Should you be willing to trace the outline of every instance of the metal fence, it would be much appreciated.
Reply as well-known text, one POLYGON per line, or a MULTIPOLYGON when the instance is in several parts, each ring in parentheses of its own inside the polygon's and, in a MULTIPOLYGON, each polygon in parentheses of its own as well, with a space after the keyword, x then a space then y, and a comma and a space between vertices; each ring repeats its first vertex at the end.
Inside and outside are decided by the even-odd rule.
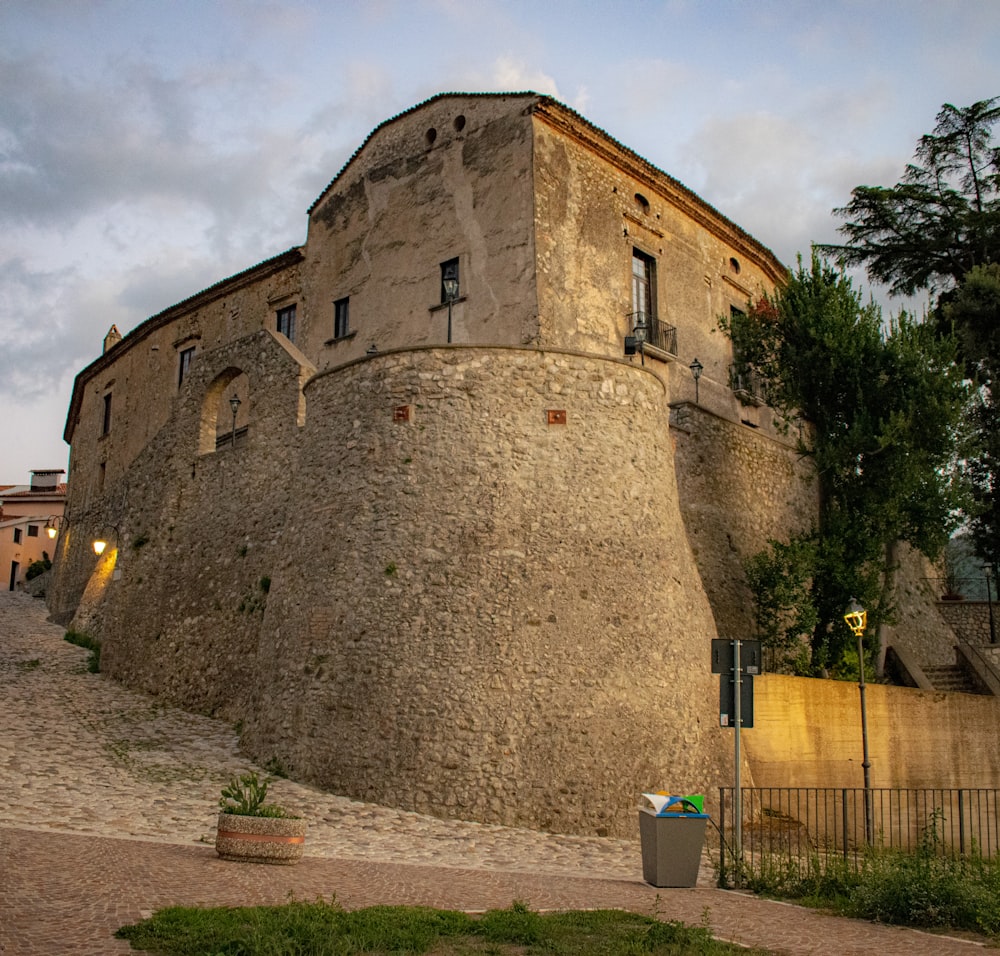
POLYGON ((911 853, 922 847, 953 857, 970 856, 995 857, 1000 849, 1000 789, 886 789, 840 788, 742 788, 742 847, 739 855, 735 845, 734 788, 719 788, 720 863, 723 875, 741 865, 744 872, 757 872, 778 864, 803 876, 833 859, 860 870, 867 854, 876 849, 911 853))

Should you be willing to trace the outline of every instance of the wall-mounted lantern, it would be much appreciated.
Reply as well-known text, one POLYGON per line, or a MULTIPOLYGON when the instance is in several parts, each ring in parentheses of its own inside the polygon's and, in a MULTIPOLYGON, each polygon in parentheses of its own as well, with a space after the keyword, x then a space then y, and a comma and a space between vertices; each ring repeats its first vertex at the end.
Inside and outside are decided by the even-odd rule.
POLYGON ((45 531, 49 538, 54 540, 67 522, 64 516, 58 515, 52 515, 46 520, 45 531))
POLYGON ((625 355, 634 355, 639 352, 639 360, 644 366, 646 363, 646 342, 649 337, 649 327, 646 323, 646 312, 635 312, 635 323, 632 327, 632 335, 625 338, 625 355))
POLYGON ((990 641, 991 645, 996 643, 996 636, 994 619, 993 602, 991 579, 992 567, 988 564, 983 564, 983 570, 985 577, 989 618, 990 641))
MULTIPOLYGON (((96 539, 91 543, 94 551, 97 556, 101 556, 106 551, 109 542, 107 536, 103 536, 96 539)), ((121 538, 119 530, 116 525, 112 525, 109 529, 111 533, 114 537, 115 547, 119 547, 120 538, 121 538)))
POLYGON ((229 400, 232 413, 232 446, 235 447, 236 441, 236 425, 238 410, 242 403, 238 396, 234 394, 229 400))
POLYGON ((689 367, 693 377, 695 385, 695 405, 699 404, 699 381, 703 370, 703 366, 696 357, 695 357, 689 367))
POLYGON ((442 277, 442 282, 445 298, 448 308, 447 343, 452 343, 452 309, 453 303, 458 296, 459 286, 459 282, 457 276, 457 264, 450 263, 444 269, 442 277))

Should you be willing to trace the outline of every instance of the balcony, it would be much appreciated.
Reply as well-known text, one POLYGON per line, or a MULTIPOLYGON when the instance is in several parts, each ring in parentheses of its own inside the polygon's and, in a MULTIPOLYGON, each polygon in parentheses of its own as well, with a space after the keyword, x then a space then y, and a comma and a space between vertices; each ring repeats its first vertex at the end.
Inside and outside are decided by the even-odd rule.
POLYGON ((765 383, 758 373, 751 368, 740 365, 731 365, 729 369, 730 386, 737 398, 745 405, 761 406, 767 404, 765 383))
POLYGON ((627 315, 629 326, 632 331, 630 336, 637 340, 641 337, 636 335, 636 328, 645 329, 644 348, 652 348, 672 356, 677 356, 677 331, 676 327, 664 323, 654 316, 641 312, 634 312, 627 315))

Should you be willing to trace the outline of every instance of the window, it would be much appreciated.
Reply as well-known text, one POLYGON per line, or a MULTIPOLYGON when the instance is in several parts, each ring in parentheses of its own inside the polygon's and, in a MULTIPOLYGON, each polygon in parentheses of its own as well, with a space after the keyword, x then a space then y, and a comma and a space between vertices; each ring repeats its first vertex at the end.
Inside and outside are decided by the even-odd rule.
POLYGON ((27 527, 27 536, 37 538, 39 535, 39 526, 29 524, 27 527))
POLYGON ((447 303, 449 299, 453 300, 458 298, 459 294, 459 259, 455 258, 442 263, 440 267, 441 273, 441 281, 440 285, 441 303, 447 303), (452 293, 450 296, 447 289, 450 285, 452 289, 452 293))
POLYGON ((191 347, 183 350, 179 353, 179 362, 178 385, 182 384, 191 367, 195 352, 195 348, 191 347))
POLYGON ((276 314, 276 322, 277 332, 284 335, 291 342, 295 342, 296 307, 293 305, 278 310, 276 314))
POLYGON ((112 393, 104 394, 103 400, 104 404, 102 429, 101 436, 108 435, 111 429, 112 415, 112 393))
POLYGON ((346 337, 350 331, 349 322, 349 296, 335 301, 334 306, 334 339, 346 337))
MULTIPOLYGON (((730 387, 743 405, 760 405, 766 403, 764 383, 754 368, 745 358, 738 348, 734 344, 733 349, 733 363, 730 367, 730 387)), ((730 317, 732 328, 737 328, 746 315, 743 310, 735 306, 730 306, 730 317)), ((744 424, 754 424, 745 419, 744 424)))
POLYGON ((22 528, 13 528, 13 540, 15 544, 20 544, 22 541, 22 528))
POLYGON ((647 325, 656 317, 655 286, 655 260, 637 250, 633 250, 632 263, 632 309, 634 316, 635 324, 641 320, 642 324, 647 325))

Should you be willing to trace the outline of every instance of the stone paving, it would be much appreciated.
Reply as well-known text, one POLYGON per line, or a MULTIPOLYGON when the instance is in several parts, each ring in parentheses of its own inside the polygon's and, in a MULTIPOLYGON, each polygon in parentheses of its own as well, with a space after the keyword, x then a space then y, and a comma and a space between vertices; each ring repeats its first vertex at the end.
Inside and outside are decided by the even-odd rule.
POLYGON ((44 603, 20 593, 0 592, 0 952, 7 956, 72 953, 124 953, 130 948, 111 937, 117 927, 171 904, 236 904, 334 897, 346 907, 384 903, 418 903, 476 911, 521 900, 536 908, 621 907, 697 924, 707 922, 720 937, 785 953, 949 954, 973 952, 974 943, 832 917, 713 888, 711 866, 704 866, 696 890, 657 890, 642 882, 638 840, 582 838, 438 819, 349 800, 285 779, 272 784, 274 800, 306 814, 310 822, 305 859, 295 868, 223 863, 212 849, 218 794, 233 774, 254 768, 238 751, 235 730, 223 722, 182 712, 86 671, 88 652, 63 641, 63 629, 47 622, 44 603))

